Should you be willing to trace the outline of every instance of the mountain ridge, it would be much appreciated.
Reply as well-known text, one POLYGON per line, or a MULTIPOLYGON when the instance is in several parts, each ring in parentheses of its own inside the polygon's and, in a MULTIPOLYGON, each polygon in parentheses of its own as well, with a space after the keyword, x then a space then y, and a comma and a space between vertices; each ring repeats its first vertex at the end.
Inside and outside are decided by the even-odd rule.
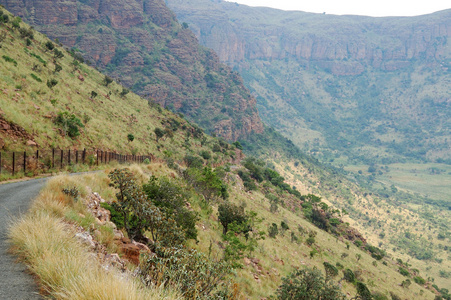
POLYGON ((256 101, 244 87, 238 74, 220 63, 213 51, 200 46, 191 31, 179 24, 175 16, 161 0, 131 1, 67 1, 63 2, 47 1, 15 1, 7 0, 0 3, 50 37, 71 48, 82 50, 84 57, 115 78, 120 78, 122 83, 150 101, 155 101, 175 111, 181 112, 211 132, 218 134, 229 140, 236 140, 253 132, 260 133, 264 130, 257 111, 256 101), (210 102, 204 101, 208 97, 210 102))

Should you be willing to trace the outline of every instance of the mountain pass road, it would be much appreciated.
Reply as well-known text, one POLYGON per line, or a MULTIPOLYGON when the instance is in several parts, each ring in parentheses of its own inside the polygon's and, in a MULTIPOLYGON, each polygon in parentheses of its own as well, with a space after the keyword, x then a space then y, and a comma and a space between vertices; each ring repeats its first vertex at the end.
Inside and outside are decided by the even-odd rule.
POLYGON ((17 263, 17 258, 8 252, 10 245, 7 238, 8 226, 12 220, 16 219, 26 212, 31 204, 31 200, 35 198, 46 183, 47 178, 37 179, 0 185, 0 299, 16 300, 26 300, 43 299, 39 294, 38 286, 31 275, 27 273, 25 264, 17 263))

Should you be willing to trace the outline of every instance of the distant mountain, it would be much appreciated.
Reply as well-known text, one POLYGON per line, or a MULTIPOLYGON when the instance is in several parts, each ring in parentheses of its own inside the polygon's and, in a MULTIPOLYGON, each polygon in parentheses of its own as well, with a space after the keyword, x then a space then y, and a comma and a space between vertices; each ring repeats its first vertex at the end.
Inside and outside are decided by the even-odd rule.
POLYGON ((134 91, 150 100, 155 101, 174 111, 181 112, 209 131, 214 132, 230 140, 234 140, 245 137, 252 133, 260 133, 264 130, 256 108, 256 101, 244 86, 241 77, 228 67, 220 63, 214 52, 201 46, 191 31, 183 24, 179 24, 175 16, 161 0, 129 1, 122 0, 104 1, 39 1, 1 0, 1 4, 52 38, 71 48, 80 49, 84 57, 134 91))
POLYGON ((347 157, 349 163, 384 163, 411 161, 451 161, 451 46, 449 40, 451 33, 451 9, 424 16, 375 18, 358 16, 342 16, 278 10, 267 8, 256 8, 223 1, 197 0, 167 0, 168 4, 182 22, 186 22, 198 37, 202 44, 215 50, 222 61, 240 71, 246 84, 257 98, 260 114, 263 120, 280 131, 298 145, 314 154, 324 161, 333 161, 342 156, 347 157))

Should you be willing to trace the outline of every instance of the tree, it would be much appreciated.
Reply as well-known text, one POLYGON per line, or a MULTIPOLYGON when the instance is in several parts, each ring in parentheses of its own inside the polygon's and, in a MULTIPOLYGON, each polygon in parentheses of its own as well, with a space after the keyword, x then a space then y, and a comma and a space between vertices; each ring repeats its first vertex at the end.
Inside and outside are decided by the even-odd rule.
POLYGON ((133 134, 132 135, 131 133, 127 135, 127 139, 129 142, 133 142, 135 138, 133 134))
POLYGON ((319 299, 324 300, 333 300, 346 299, 344 294, 342 294, 338 286, 336 286, 333 282, 325 280, 319 270, 306 268, 308 269, 298 270, 291 273, 289 276, 282 279, 282 284, 277 291, 277 299, 284 300, 317 300, 319 299))
POLYGON ((357 296, 351 299, 366 300, 372 300, 373 298, 372 294, 364 283, 358 281, 356 282, 357 296))
POLYGON ((245 223, 248 219, 243 206, 238 206, 228 201, 218 206, 218 221, 222 224, 223 228, 223 232, 224 236, 227 233, 229 225, 234 222, 239 225, 245 223))
POLYGON ((158 143, 160 138, 162 138, 163 137, 165 133, 164 130, 158 127, 154 129, 154 132, 156 136, 156 142, 158 143))
POLYGON ((331 264, 327 262, 324 262, 323 264, 325 269, 326 275, 326 281, 327 281, 339 275, 337 274, 339 273, 337 268, 331 264))
POLYGON ((178 185, 172 182, 166 177, 158 178, 152 176, 147 184, 143 184, 143 190, 149 199, 168 217, 173 217, 178 226, 184 229, 186 234, 186 238, 191 239, 197 239, 197 230, 195 225, 198 218, 197 214, 193 211, 188 210, 186 203, 186 199, 188 198, 188 194, 178 185))
POLYGON ((178 246, 184 243, 185 239, 185 233, 183 229, 177 226, 175 220, 163 214, 163 212, 150 201, 147 196, 137 184, 134 175, 127 169, 115 169, 107 175, 111 181, 111 185, 119 191, 116 194, 117 201, 113 202, 112 206, 116 211, 120 213, 122 217, 122 221, 130 239, 134 239, 143 242, 149 242, 147 238, 144 236, 144 232, 150 232, 154 246, 156 242, 166 247, 171 247, 178 246))
POLYGON ((113 82, 113 78, 109 77, 110 76, 105 75, 103 82, 103 86, 104 85, 108 87, 109 84, 113 82))

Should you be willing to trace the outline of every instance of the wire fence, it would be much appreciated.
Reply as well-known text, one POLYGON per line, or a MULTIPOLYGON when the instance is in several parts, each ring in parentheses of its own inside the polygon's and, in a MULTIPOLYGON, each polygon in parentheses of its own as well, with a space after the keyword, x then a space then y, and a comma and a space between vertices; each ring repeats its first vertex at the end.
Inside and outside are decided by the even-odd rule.
POLYGON ((141 155, 123 154, 93 149, 89 150, 85 149, 81 150, 46 149, 48 150, 22 151, 24 152, 12 151, 0 151, 0 175, 9 175, 14 176, 19 174, 30 175, 35 175, 49 171, 58 170, 65 168, 69 166, 73 166, 81 164, 91 166, 97 166, 103 164, 107 164, 111 162, 124 163, 142 163, 148 160, 148 162, 152 161, 152 155, 141 155))

